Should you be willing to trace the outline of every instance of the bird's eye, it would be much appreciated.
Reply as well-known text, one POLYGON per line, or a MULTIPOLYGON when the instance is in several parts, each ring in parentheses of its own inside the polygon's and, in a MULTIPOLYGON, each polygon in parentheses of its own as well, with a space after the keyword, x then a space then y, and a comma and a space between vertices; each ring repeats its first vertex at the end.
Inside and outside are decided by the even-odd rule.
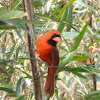
POLYGON ((55 37, 56 35, 54 32, 52 36, 55 37))

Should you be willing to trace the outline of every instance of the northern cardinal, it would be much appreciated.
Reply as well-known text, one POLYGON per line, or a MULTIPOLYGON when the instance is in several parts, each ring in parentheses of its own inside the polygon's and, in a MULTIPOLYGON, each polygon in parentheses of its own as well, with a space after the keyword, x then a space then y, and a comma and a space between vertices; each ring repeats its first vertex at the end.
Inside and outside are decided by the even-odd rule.
POLYGON ((53 31, 50 31, 46 33, 37 40, 37 46, 38 46, 37 50, 36 50, 39 55, 40 59, 45 62, 48 66, 48 73, 45 85, 45 93, 49 95, 51 96, 49 97, 52 97, 54 93, 55 81, 55 76, 56 72, 59 62, 59 54, 58 50, 56 46, 57 43, 61 41, 60 40, 61 37, 59 32, 55 30, 51 30, 53 31))

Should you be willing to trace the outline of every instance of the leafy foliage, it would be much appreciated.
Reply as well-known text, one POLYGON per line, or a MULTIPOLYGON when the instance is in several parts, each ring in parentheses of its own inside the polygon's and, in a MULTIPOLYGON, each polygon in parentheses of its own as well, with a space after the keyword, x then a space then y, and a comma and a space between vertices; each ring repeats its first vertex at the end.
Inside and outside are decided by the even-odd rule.
MULTIPOLYGON (((33 24, 35 27, 36 34, 37 38, 41 35, 38 33, 43 33, 54 28, 58 30, 61 34, 62 36, 62 40, 60 44, 58 45, 60 53, 60 63, 57 72, 56 80, 57 80, 55 88, 55 94, 53 97, 54 100, 73 100, 99 100, 100 96, 99 85, 100 61, 100 27, 99 29, 100 23, 100 19, 99 14, 100 16, 99 5, 96 4, 100 4, 99 0, 90 2, 89 0, 85 1, 86 0, 72 0, 64 1, 60 0, 59 2, 56 0, 51 0, 51 4, 49 0, 42 0, 38 1, 36 0, 34 1, 35 17, 36 21, 30 20, 25 20, 24 18, 27 14, 24 13, 22 9, 22 2, 19 0, 8 0, 11 2, 5 1, 0 1, 0 57, 0 98, 5 99, 28 100, 32 100, 34 99, 34 95, 32 87, 32 78, 29 60, 34 58, 29 58, 29 54, 27 46, 27 33, 34 41, 35 39, 30 32, 26 29, 24 25, 27 23, 29 24, 33 24), (96 90, 94 92, 94 86, 96 86, 96 90), (96 75, 95 79, 92 75, 96 75), (96 83, 92 82, 96 81, 96 83)), ((44 65, 40 60, 41 71, 45 71, 45 69, 44 65)), ((43 77, 45 80, 45 75, 44 73, 43 77)), ((47 100, 51 99, 47 96, 47 100)))

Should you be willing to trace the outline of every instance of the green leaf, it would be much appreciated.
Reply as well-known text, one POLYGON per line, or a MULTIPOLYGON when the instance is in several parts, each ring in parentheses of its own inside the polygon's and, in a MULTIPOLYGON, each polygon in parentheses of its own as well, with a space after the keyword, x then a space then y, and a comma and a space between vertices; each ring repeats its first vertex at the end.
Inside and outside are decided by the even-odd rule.
MULTIPOLYGON (((58 46, 60 49, 65 51, 66 53, 67 51, 67 49, 66 48, 59 45, 58 46)), ((63 58, 62 56, 61 58, 63 58)))
POLYGON ((19 98, 20 94, 20 90, 21 82, 23 78, 21 77, 17 83, 16 90, 16 94, 19 98))
POLYGON ((89 9, 90 11, 95 12, 96 10, 91 6, 90 6, 87 4, 82 0, 77 0, 76 2, 82 6, 83 6, 89 9))
POLYGON ((10 59, 14 51, 16 44, 14 44, 11 49, 7 56, 7 59, 10 59))
POLYGON ((86 16, 87 16, 88 12, 85 12, 81 19, 84 20, 85 20, 86 16))
POLYGON ((17 28, 14 26, 0 26, 1 31, 2 30, 6 30, 15 29, 17 28))
POLYGON ((96 65, 86 66, 86 65, 82 65, 83 64, 75 63, 77 67, 74 66, 66 66, 66 67, 62 67, 62 68, 58 67, 58 73, 60 71, 61 72, 61 71, 68 71, 71 72, 75 74, 76 73, 76 74, 81 72, 92 73, 98 75, 98 73, 100 73, 100 69, 96 68, 94 66, 96 66, 96 65), (75 73, 74 73, 75 72, 75 73))
POLYGON ((85 100, 100 100, 100 90, 96 91, 94 91, 89 93, 84 96, 85 100))
POLYGON ((99 22, 100 20, 100 16, 99 16, 96 21, 99 22))
POLYGON ((91 35, 93 35, 93 30, 88 26, 86 31, 91 35))
POLYGON ((64 38, 65 39, 73 38, 74 37, 79 35, 79 33, 77 32, 63 32, 62 35, 64 38))
POLYGON ((84 50, 85 51, 90 47, 94 45, 92 44, 96 43, 94 42, 90 43, 84 50))
MULTIPOLYGON (((93 35, 93 31, 88 25, 86 32, 91 35, 93 35)), ((84 28, 84 24, 82 22, 78 20, 81 27, 84 28)))
POLYGON ((70 72, 80 77, 81 78, 87 79, 86 78, 85 76, 80 73, 84 72, 88 72, 88 71, 80 67, 70 66, 67 66, 65 67, 60 68, 59 66, 57 72, 65 71, 70 72))
POLYGON ((0 19, 0 29, 2 30, 15 29, 15 26, 13 26, 6 22, 2 20, 2 22, 0 19))
POLYGON ((21 49, 21 46, 19 46, 16 50, 16 58, 18 58, 18 55, 21 49))
POLYGON ((5 74, 1 75, 0 76, 1 79, 5 77, 5 74))
MULTIPOLYGON (((70 47, 67 39, 66 39, 62 36, 65 43, 67 47, 66 49, 69 53, 70 51, 70 47)), ((64 48, 65 48, 65 47, 64 46, 64 48)))
POLYGON ((74 2, 75 1, 77 0, 70 0, 69 2, 65 4, 63 8, 61 10, 57 17, 58 18, 60 18, 64 12, 67 6, 68 6, 74 2))
MULTIPOLYGON (((57 28, 57 29, 61 34, 64 28, 65 24, 66 23, 61 22, 61 24, 60 22, 57 28)), ((66 21, 68 13, 68 7, 66 7, 63 15, 61 18, 62 21, 66 21)))
POLYGON ((16 94, 17 93, 9 93, 5 96, 13 97, 17 97, 16 94))
POLYGON ((31 38, 35 41, 35 39, 31 33, 23 26, 18 23, 15 22, 11 20, 4 20, 10 23, 19 28, 21 28, 26 31, 31 38))
POLYGON ((93 67, 92 65, 87 67, 93 74, 99 75, 98 74, 100 73, 100 69, 96 68, 95 69, 95 64, 93 67))
POLYGON ((67 31, 71 31, 70 30, 72 26, 73 18, 73 14, 72 16, 73 12, 73 4, 72 4, 70 5, 69 6, 69 11, 67 21, 67 31))
POLYGON ((21 0, 14 0, 14 2, 9 9, 10 10, 16 9, 15 8, 18 4, 20 1, 21 0))
POLYGON ((2 31, 4 32, 0 32, 0 37, 4 36, 2 35, 5 34, 6 31, 2 31))
POLYGON ((20 31, 16 30, 15 30, 19 38, 23 41, 22 35, 21 35, 20 31))
POLYGON ((99 33, 95 35, 96 40, 100 41, 100 33, 98 32, 99 33))
POLYGON ((11 82, 10 81, 6 84, 6 88, 11 88, 11 82))
POLYGON ((49 20, 50 19, 56 22, 63 22, 63 21, 54 17, 44 14, 39 13, 35 13, 35 16, 38 17, 49 20))
POLYGON ((25 77, 32 79, 32 76, 24 71, 21 72, 23 73, 27 76, 25 77))
POLYGON ((50 96, 48 95, 46 99, 46 100, 50 100, 50 96))
POLYGON ((41 1, 34 1, 34 7, 44 6, 43 5, 41 1))
POLYGON ((86 77, 80 73, 78 72, 74 72, 76 71, 72 72, 74 74, 81 78, 86 79, 86 77))
POLYGON ((73 66, 75 67, 72 66, 71 68, 67 67, 70 69, 66 69, 69 71, 74 72, 88 72, 88 71, 80 67, 77 67, 73 66))
POLYGON ((20 96, 15 100, 27 100, 23 98, 25 97, 22 95, 20 96))
POLYGON ((17 65, 20 64, 24 63, 25 59, 22 59, 18 61, 17 64, 17 65))
POLYGON ((10 93, 14 93, 16 92, 11 89, 3 87, 0 87, 0 90, 10 93))
POLYGON ((0 20, 0 26, 6 26, 8 24, 5 22, 0 20))
POLYGON ((84 56, 80 55, 82 56, 74 56, 72 60, 73 61, 79 61, 88 60, 86 59, 90 58, 90 56, 86 56, 82 55, 84 56))
POLYGON ((88 52, 84 51, 77 51, 77 53, 85 54, 90 56, 96 58, 94 55, 88 52))
POLYGON ((77 49, 85 33, 88 25, 88 24, 87 22, 83 29, 77 37, 73 45, 72 46, 71 51, 73 51, 77 49))
MULTIPOLYGON (((70 66, 65 66, 67 67, 62 67, 64 68, 60 69, 60 71, 64 71, 75 72, 88 72, 88 71, 80 67, 70 66)), ((59 68, 58 69, 59 71, 59 68)))
POLYGON ((68 53, 66 57, 60 62, 59 67, 63 67, 68 63, 70 62, 68 61, 71 61, 77 51, 75 49, 75 51, 68 53))
POLYGON ((25 13, 21 11, 12 10, 4 11, 6 10, 1 10, 0 13, 0 19, 9 19, 20 18, 24 16, 25 14, 25 13))
POLYGON ((47 22, 46 21, 42 21, 34 20, 35 21, 31 20, 21 19, 12 19, 10 20, 16 23, 20 23, 18 24, 25 25, 26 23, 31 24, 35 24, 33 25, 38 26, 42 25, 42 26, 47 24, 47 22))
POLYGON ((80 67, 85 70, 91 73, 93 72, 89 69, 88 68, 86 65, 81 65, 83 64, 76 63, 77 66, 80 67))

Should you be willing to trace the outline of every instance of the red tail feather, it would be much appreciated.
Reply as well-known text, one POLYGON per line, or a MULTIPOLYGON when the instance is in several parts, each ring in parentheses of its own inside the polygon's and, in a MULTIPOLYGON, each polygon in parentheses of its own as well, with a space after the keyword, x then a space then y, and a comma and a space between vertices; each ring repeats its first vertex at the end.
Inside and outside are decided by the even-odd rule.
POLYGON ((48 68, 48 73, 45 85, 45 93, 50 95, 50 97, 52 97, 54 93, 55 83, 55 77, 56 69, 54 68, 50 68, 52 67, 48 68))

